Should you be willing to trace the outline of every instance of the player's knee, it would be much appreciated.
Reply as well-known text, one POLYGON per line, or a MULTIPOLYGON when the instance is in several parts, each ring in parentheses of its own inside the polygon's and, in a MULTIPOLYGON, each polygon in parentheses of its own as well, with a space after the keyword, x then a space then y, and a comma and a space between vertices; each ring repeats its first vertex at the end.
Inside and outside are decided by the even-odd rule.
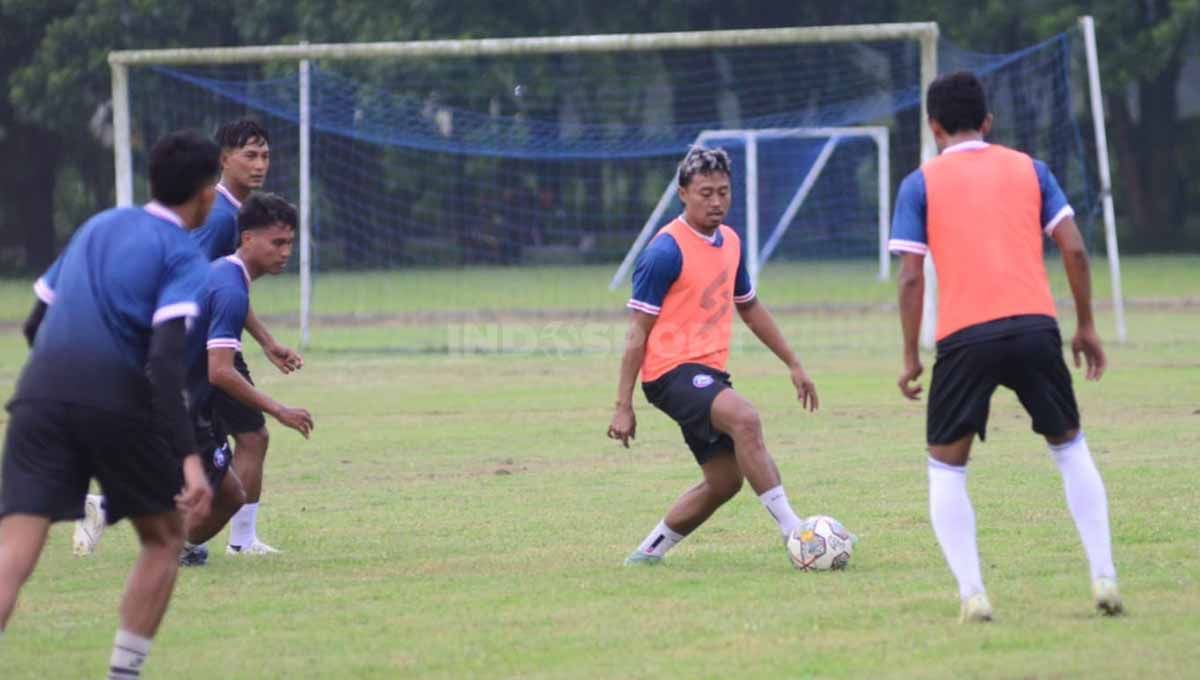
POLYGON ((182 549, 185 537, 184 525, 181 518, 154 522, 147 526, 140 527, 138 532, 141 545, 144 551, 165 554, 175 558, 182 549))
POLYGON ((761 419, 757 411, 752 408, 744 408, 739 411, 733 420, 731 436, 738 440, 745 441, 749 440, 758 441, 762 439, 762 426, 761 419))
POLYGON ((262 456, 266 453, 269 443, 270 435, 265 426, 256 431, 242 433, 235 435, 235 441, 237 448, 237 453, 243 453, 262 456))

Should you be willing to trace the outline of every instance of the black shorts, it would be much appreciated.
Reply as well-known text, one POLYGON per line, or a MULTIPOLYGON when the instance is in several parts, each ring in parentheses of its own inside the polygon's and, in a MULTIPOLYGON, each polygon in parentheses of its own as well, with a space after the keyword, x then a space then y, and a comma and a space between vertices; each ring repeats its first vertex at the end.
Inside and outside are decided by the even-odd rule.
MULTIPOLYGON (((223 429, 230 434, 235 435, 251 432, 257 432, 265 427, 266 423, 262 412, 245 405, 218 389, 214 389, 212 400, 212 409, 216 420, 220 422, 223 429)), ((242 353, 236 352, 234 358, 234 368, 249 382, 253 385, 249 372, 242 353)))
POLYGON ((9 404, 10 413, 0 471, 0 515, 31 514, 59 521, 83 518, 83 506, 91 478, 96 478, 106 499, 106 518, 111 525, 125 517, 137 517, 173 511, 176 507, 174 498, 182 486, 182 465, 169 449, 167 441, 149 417, 123 415, 91 407, 46 400, 25 400, 9 404))
POLYGON ((729 436, 716 430, 711 422, 711 409, 713 401, 720 392, 732 387, 729 374, 700 364, 682 364, 652 381, 642 383, 643 391, 648 401, 665 413, 679 424, 685 441, 701 466, 717 455, 734 451, 733 441, 729 436))
POLYGON ((1031 418, 1033 431, 1044 436, 1056 437, 1079 427, 1080 420, 1069 371, 1063 359, 1061 337, 1057 329, 1044 329, 952 347, 945 351, 939 350, 930 387, 927 415, 927 442, 931 445, 950 444, 970 434, 978 434, 981 440, 985 439, 991 397, 997 386, 1003 385, 1014 391, 1031 418))
POLYGON ((218 489, 227 473, 232 460, 232 452, 228 444, 227 437, 221 423, 213 418, 211 398, 209 403, 201 405, 193 416, 193 422, 198 450, 202 460, 207 478, 214 492, 218 489))

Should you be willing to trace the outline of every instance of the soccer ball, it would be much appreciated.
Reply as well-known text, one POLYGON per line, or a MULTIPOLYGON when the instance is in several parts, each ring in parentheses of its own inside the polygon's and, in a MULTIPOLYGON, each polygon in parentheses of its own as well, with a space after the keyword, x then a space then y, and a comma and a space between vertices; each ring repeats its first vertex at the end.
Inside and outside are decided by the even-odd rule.
POLYGON ((836 519, 827 516, 817 515, 805 519, 787 538, 787 548, 794 566, 801 571, 819 571, 844 569, 848 565, 853 549, 854 538, 836 519))

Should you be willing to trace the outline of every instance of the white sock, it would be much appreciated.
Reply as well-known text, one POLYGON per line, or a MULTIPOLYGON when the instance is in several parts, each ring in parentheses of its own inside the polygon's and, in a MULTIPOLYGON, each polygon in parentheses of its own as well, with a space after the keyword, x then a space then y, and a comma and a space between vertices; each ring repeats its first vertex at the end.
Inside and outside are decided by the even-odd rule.
POLYGON ((241 548, 251 545, 257 537, 256 530, 256 519, 259 503, 245 503, 233 517, 230 523, 231 528, 229 544, 241 548))
POLYGON ((1089 562, 1092 579, 1105 578, 1116 579, 1116 571, 1113 563, 1106 492, 1101 477, 1094 463, 1084 436, 1081 431, 1074 441, 1058 446, 1050 446, 1050 452, 1061 473, 1068 506, 1073 517, 1089 562))
POLYGON ((122 630, 118 630, 114 643, 108 676, 109 680, 123 680, 139 677, 153 640, 122 630))
POLYGON ((646 537, 638 549, 643 554, 661 557, 677 544, 684 539, 684 536, 669 528, 664 521, 660 521, 653 531, 646 537))
POLYGON ((789 536, 792 531, 802 523, 791 507, 783 486, 779 485, 759 495, 759 499, 763 506, 777 523, 781 532, 784 537, 789 536))
POLYGON ((966 468, 948 465, 930 458, 928 464, 930 515, 934 531, 948 564, 958 583, 960 596, 964 600, 985 591, 982 581, 976 539, 975 515, 967 492, 966 481, 966 468))

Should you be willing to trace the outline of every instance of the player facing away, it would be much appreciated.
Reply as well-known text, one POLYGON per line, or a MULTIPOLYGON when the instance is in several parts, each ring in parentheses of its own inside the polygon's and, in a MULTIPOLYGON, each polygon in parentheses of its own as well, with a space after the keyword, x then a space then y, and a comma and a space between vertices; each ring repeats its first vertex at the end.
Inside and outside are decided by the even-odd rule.
POLYGON ((1062 343, 1043 258, 1043 238, 1050 236, 1060 251, 1075 302, 1077 329, 1071 345, 1077 367, 1083 355, 1088 380, 1099 380, 1107 362, 1093 322, 1088 257, 1071 208, 1048 166, 1022 153, 983 141, 992 124, 981 82, 971 73, 959 72, 937 78, 927 90, 929 122, 941 154, 904 179, 898 193, 889 249, 901 255, 899 302, 904 341, 904 369, 897 383, 905 398, 917 400, 922 388, 915 382, 923 372, 918 347, 924 285, 923 259, 931 253, 938 277, 937 350, 927 410, 929 500, 932 526, 960 590, 963 622, 990 621, 993 614, 980 573, 974 513, 966 488, 966 467, 974 437, 985 438, 991 395, 1000 384, 1014 391, 1031 418, 1033 431, 1043 436, 1062 475, 1067 501, 1090 565, 1095 605, 1106 615, 1122 612, 1111 548, 1106 492, 1083 435, 1070 374, 1062 355, 1062 343))
POLYGON ((634 385, 640 370, 645 398, 677 422, 702 472, 702 480, 682 494, 650 534, 625 560, 626 565, 654 564, 740 490, 746 479, 785 538, 801 523, 789 503, 775 463, 765 446, 760 418, 752 404, 734 390, 725 369, 731 339, 734 308, 759 340, 787 365, 800 402, 811 411, 819 406, 816 388, 751 286, 737 232, 721 223, 731 206, 731 162, 723 149, 690 149, 677 170, 678 193, 685 210, 682 215, 660 230, 638 260, 633 277, 633 295, 627 306, 632 310, 620 372, 617 400, 607 435, 628 447, 637 432, 632 400, 634 385))
MULTIPOLYGON (((194 235, 210 262, 234 254, 239 244, 237 216, 242 204, 254 191, 262 188, 270 167, 270 143, 268 131, 253 119, 242 118, 223 125, 216 131, 216 141, 221 147, 221 180, 217 188, 219 194, 209 219, 194 235)), ((257 555, 269 554, 278 551, 258 539, 257 514, 261 497, 265 456, 270 442, 263 413, 222 392, 215 395, 213 405, 216 416, 235 440, 233 467, 245 490, 246 502, 232 520, 227 553, 257 555)), ((298 353, 278 343, 251 309, 247 312, 246 329, 260 345, 268 359, 283 373, 290 373, 303 367, 303 359, 298 353)), ((234 355, 234 366, 247 382, 254 384, 240 348, 234 355)))
POLYGON ((155 145, 149 156, 151 202, 144 207, 110 209, 89 219, 34 288, 39 300, 25 327, 32 349, 8 407, 10 413, 0 474, 0 636, 12 613, 20 589, 34 569, 52 522, 80 518, 90 479, 97 479, 108 499, 108 522, 130 518, 142 548, 125 587, 108 678, 138 677, 174 589, 186 512, 199 519, 208 512, 211 496, 184 403, 186 320, 196 315, 208 274, 207 264, 187 232, 203 223, 214 200, 220 153, 216 144, 193 133, 174 133, 155 145))
POLYGON ((296 208, 275 194, 259 193, 248 198, 239 210, 238 221, 240 244, 236 253, 211 262, 208 286, 200 301, 199 313, 188 335, 188 393, 198 445, 203 453, 209 482, 216 491, 212 512, 204 519, 187 525, 187 540, 179 562, 187 567, 206 564, 208 554, 202 543, 216 535, 244 504, 245 492, 236 471, 229 469, 230 453, 223 424, 215 412, 215 405, 221 397, 231 398, 247 408, 270 414, 285 426, 294 429, 307 438, 314 425, 308 410, 284 406, 259 390, 237 370, 235 361, 250 310, 249 289, 251 282, 266 274, 280 274, 287 264, 294 243, 297 220, 296 208))

